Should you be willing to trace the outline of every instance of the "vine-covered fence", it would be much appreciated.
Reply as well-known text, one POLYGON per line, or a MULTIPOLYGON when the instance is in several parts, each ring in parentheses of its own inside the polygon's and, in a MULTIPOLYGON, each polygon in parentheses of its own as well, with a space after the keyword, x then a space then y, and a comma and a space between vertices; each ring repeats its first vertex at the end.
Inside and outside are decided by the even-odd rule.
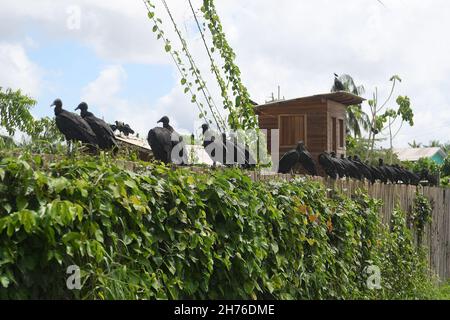
MULTIPOLYGON (((423 243, 428 249, 431 267, 442 280, 446 280, 450 279, 450 189, 437 188, 431 187, 420 187, 420 192, 429 199, 432 204, 433 209, 432 214, 432 221, 425 229, 425 233, 423 243)), ((337 190, 342 192, 350 196, 358 189, 366 190, 371 197, 381 200, 383 204, 380 211, 380 214, 384 223, 388 223, 395 206, 399 205, 404 211, 410 214, 414 206, 414 201, 416 197, 417 187, 413 186, 385 184, 381 184, 377 183, 373 185, 359 181, 349 180, 341 180, 335 181, 318 177, 312 179, 321 181, 328 186, 330 192, 337 190)), ((289 180, 295 177, 291 175, 271 175, 259 174, 255 172, 251 174, 251 179, 261 181, 275 179, 289 180)))

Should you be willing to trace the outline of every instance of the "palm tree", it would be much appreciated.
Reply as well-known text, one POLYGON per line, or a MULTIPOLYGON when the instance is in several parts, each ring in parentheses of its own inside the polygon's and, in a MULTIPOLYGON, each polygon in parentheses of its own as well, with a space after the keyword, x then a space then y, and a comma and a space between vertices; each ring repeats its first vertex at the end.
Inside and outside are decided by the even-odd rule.
POLYGON ((443 148, 443 146, 440 142, 439 140, 432 140, 427 147, 432 148, 443 148))
MULTIPOLYGON (((354 137, 361 137, 363 129, 368 131, 370 127, 370 123, 368 115, 363 111, 361 105, 352 105, 347 108, 346 118, 347 126, 352 134, 353 133, 354 137)), ((357 86, 354 81, 354 79, 349 75, 345 74, 338 77, 339 83, 343 85, 344 91, 360 96, 364 94, 365 90, 364 86, 357 86)), ((335 92, 340 91, 335 80, 335 83, 331 89, 331 92, 335 92)))
POLYGON ((407 144, 410 146, 410 147, 415 149, 420 148, 422 147, 422 143, 417 143, 414 139, 413 142, 407 144))

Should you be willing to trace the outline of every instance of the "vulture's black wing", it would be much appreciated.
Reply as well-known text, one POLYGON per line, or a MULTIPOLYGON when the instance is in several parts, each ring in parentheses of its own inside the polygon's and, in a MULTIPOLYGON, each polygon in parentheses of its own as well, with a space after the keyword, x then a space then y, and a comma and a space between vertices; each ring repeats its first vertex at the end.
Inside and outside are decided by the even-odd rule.
POLYGON ((74 113, 64 110, 56 116, 56 125, 60 132, 65 136, 68 141, 80 141, 88 144, 97 145, 98 143, 97 139, 95 134, 87 122, 80 116, 74 113))
POLYGON ((281 159, 279 163, 279 168, 278 173, 285 174, 286 174, 290 173, 294 166, 299 162, 300 158, 300 156, 297 150, 292 150, 288 152, 281 158, 281 159))
POLYGON ((319 163, 329 177, 333 179, 337 179, 338 174, 336 169, 335 164, 332 159, 328 154, 324 153, 323 153, 319 155, 319 163))
POLYGON ((109 125, 103 120, 98 118, 91 114, 84 118, 96 135, 99 145, 101 149, 112 149, 118 147, 117 142, 113 131, 109 125))
POLYGON ((306 150, 299 153, 299 160, 301 164, 308 173, 308 174, 312 176, 316 176, 317 174, 317 169, 314 161, 311 155, 308 151, 307 152, 306 150))
POLYGON ((171 154, 172 148, 171 133, 167 129, 159 127, 155 127, 149 131, 147 139, 156 160, 166 163, 166 164, 171 162, 171 154))

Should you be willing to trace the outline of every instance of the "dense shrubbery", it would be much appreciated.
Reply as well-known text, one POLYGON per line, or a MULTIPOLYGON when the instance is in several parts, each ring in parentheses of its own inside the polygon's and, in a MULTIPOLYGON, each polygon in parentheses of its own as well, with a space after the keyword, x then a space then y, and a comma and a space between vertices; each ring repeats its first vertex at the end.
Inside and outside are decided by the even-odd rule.
POLYGON ((424 297, 430 284, 425 258, 415 251, 402 212, 395 212, 391 231, 382 226, 377 213, 379 203, 361 193, 350 199, 339 194, 327 199, 325 188, 318 183, 300 179, 289 182, 253 182, 240 171, 231 169, 194 173, 189 169, 172 169, 153 164, 139 172, 124 171, 108 158, 85 158, 45 164, 40 157, 8 158, 0 159, 0 298, 176 299, 180 298, 307 299, 404 298, 424 297), (82 270, 82 291, 69 291, 66 287, 66 268, 77 264, 82 270), (381 270, 381 290, 368 290, 367 283, 366 267, 377 264, 381 270))

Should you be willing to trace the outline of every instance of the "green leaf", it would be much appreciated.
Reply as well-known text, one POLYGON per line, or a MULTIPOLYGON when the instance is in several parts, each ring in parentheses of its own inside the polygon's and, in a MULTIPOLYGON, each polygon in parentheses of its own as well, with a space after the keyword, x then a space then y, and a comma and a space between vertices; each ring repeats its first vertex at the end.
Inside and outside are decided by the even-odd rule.
POLYGON ((8 288, 10 283, 9 277, 8 279, 6 276, 0 276, 0 284, 1 284, 3 288, 8 288))
POLYGON ((36 213, 32 211, 28 210, 20 210, 22 211, 18 212, 19 222, 23 225, 25 230, 28 234, 32 232, 32 231, 36 226, 37 225, 36 220, 36 213))

